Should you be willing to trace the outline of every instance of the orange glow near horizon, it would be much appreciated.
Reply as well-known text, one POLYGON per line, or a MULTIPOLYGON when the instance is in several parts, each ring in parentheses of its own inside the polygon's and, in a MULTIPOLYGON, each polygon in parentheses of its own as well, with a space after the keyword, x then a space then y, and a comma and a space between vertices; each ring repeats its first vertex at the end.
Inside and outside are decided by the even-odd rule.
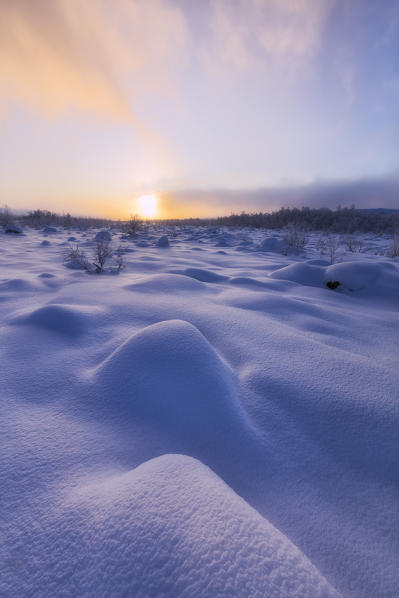
POLYGON ((154 193, 149 195, 144 195, 140 197, 136 200, 136 204, 138 209, 138 213, 140 217, 147 218, 153 218, 157 216, 158 204, 158 198, 154 193))
POLYGON ((130 214, 136 214, 141 219, 152 219, 157 220, 195 218, 210 218, 227 215, 231 212, 231 208, 219 205, 213 192, 209 199, 202 194, 198 197, 188 192, 182 196, 171 191, 160 189, 155 193, 140 195, 133 192, 120 195, 111 195, 99 194, 85 195, 69 193, 67 189, 57 189, 50 195, 43 193, 32 197, 30 193, 26 193, 22 198, 16 198, 10 195, 8 204, 11 210, 15 209, 16 213, 38 209, 47 210, 59 213, 69 212, 72 216, 100 218, 122 221, 128 220, 130 214))

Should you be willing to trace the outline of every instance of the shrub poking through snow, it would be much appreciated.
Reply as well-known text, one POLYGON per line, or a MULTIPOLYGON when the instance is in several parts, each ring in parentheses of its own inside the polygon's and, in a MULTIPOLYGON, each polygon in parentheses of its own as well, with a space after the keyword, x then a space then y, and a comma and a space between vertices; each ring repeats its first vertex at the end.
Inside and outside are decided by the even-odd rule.
POLYGON ((83 269, 89 272, 91 271, 90 264, 84 252, 80 249, 78 245, 70 245, 64 258, 64 262, 69 268, 74 269, 83 269))
POLYGON ((344 238, 344 243, 346 247, 347 251, 354 253, 356 252, 360 252, 362 248, 363 244, 362 240, 352 234, 348 235, 344 238))
POLYGON ((326 250, 326 238, 322 236, 319 236, 315 244, 315 245, 316 250, 321 254, 319 255, 324 255, 326 250))
POLYGON ((83 269, 90 273, 101 273, 105 271, 106 262, 110 257, 114 257, 115 267, 108 270, 111 272, 119 272, 123 269, 124 264, 122 248, 120 246, 115 253, 109 242, 104 240, 97 241, 93 250, 92 258, 91 262, 86 255, 77 245, 70 245, 64 260, 68 268, 77 269, 83 269))
POLYGON ((283 238, 289 247, 296 250, 300 251, 304 249, 307 244, 308 240, 305 230, 296 224, 293 223, 286 226, 284 230, 283 238))
POLYGON ((128 220, 123 228, 124 232, 129 235, 132 235, 138 231, 142 225, 142 221, 140 220, 138 215, 136 214, 132 215, 131 213, 129 220, 128 220))
POLYGON ((94 259, 93 264, 95 268, 97 273, 103 272, 105 264, 107 260, 112 254, 112 249, 109 241, 105 240, 98 240, 95 246, 93 256, 94 259))
POLYGON ((399 231, 396 231, 394 235, 388 248, 387 255, 390 257, 399 257, 399 231))
POLYGON ((337 261, 338 257, 338 250, 340 246, 341 242, 340 243, 340 238, 336 236, 332 236, 326 239, 326 248, 330 259, 330 263, 331 265, 335 263, 337 261))
POLYGON ((340 282, 338 281, 328 281, 327 280, 326 285, 329 289, 334 290, 340 285, 340 282))

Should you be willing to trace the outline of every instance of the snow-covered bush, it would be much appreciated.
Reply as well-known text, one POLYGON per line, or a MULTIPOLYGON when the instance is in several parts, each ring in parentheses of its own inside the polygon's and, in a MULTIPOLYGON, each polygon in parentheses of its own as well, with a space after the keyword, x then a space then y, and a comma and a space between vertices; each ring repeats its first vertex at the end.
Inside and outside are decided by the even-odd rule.
POLYGON ((64 258, 64 262, 66 266, 72 269, 83 269, 89 272, 91 271, 90 264, 84 252, 80 249, 78 245, 74 245, 70 244, 64 258))
POLYGON ((387 251, 387 255, 390 257, 399 257, 399 231, 396 231, 392 239, 387 251))
POLYGON ((115 253, 109 241, 99 240, 94 246, 91 260, 87 258, 85 252, 80 249, 78 245, 70 245, 64 259, 65 264, 70 268, 75 269, 82 269, 90 273, 101 273, 105 271, 106 263, 110 257, 114 257, 114 261, 115 267, 110 269, 111 272, 119 272, 124 268, 123 254, 122 250, 119 246, 115 253))
POLYGON ((322 235, 318 237, 318 238, 315 245, 316 250, 321 254, 319 255, 324 255, 326 250, 326 238, 322 235))
POLYGON ((129 219, 123 227, 123 232, 127 233, 125 234, 131 235, 135 233, 139 230, 142 225, 142 222, 137 214, 131 215, 133 214, 131 214, 129 219))
POLYGON ((308 238, 306 233, 304 229, 300 226, 294 223, 292 223, 284 227, 283 238, 289 247, 299 251, 304 249, 308 242, 308 238))
POLYGON ((330 264, 334 264, 337 261, 338 257, 338 251, 341 244, 341 242, 340 237, 336 236, 331 236, 326 239, 326 246, 327 252, 329 256, 330 262, 330 264))
POLYGON ((96 242, 93 254, 93 264, 97 273, 103 272, 105 264, 107 260, 112 254, 112 249, 109 241, 104 240, 100 240, 96 242))
POLYGON ((355 252, 360 252, 360 249, 361 251, 363 245, 363 241, 355 235, 354 234, 350 234, 343 238, 344 243, 346 247, 347 251, 354 253, 355 252))
POLYGON ((330 264, 334 264, 338 260, 339 256, 339 250, 342 244, 340 236, 334 235, 330 235, 326 236, 320 236, 315 243, 315 247, 318 252, 323 255, 327 254, 330 260, 330 264))

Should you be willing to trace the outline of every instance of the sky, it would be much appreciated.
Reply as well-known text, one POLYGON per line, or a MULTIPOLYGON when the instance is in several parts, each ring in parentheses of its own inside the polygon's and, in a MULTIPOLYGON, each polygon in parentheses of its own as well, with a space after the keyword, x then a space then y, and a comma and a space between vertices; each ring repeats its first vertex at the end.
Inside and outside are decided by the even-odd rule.
POLYGON ((137 198, 154 193, 158 198, 158 218, 224 215, 236 211, 270 211, 284 205, 380 207, 399 207, 399 4, 397 0, 111 0, 0 0, 0 203, 19 209, 39 208, 124 219, 137 211, 137 198))

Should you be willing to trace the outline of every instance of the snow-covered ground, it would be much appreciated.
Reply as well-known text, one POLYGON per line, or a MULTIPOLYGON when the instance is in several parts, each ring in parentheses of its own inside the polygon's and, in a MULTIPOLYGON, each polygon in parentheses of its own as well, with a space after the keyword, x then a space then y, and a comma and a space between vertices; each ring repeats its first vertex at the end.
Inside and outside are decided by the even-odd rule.
POLYGON ((96 231, 25 231, 25 235, 0 233, 1 370, 0 501, 1 546, 0 595, 7 597, 70 597, 201 598, 332 597, 385 598, 398 596, 399 580, 399 414, 399 261, 381 255, 389 240, 364 234, 361 253, 340 253, 340 262, 330 266, 327 249, 321 257, 319 235, 313 234, 304 253, 287 255, 277 232, 185 227, 175 229, 153 228, 125 240, 113 231, 113 245, 123 247, 125 268, 121 273, 90 274, 62 262, 71 236, 90 256, 96 231), (166 233, 170 244, 157 242, 166 233), (332 291, 325 283, 341 283, 332 291))

